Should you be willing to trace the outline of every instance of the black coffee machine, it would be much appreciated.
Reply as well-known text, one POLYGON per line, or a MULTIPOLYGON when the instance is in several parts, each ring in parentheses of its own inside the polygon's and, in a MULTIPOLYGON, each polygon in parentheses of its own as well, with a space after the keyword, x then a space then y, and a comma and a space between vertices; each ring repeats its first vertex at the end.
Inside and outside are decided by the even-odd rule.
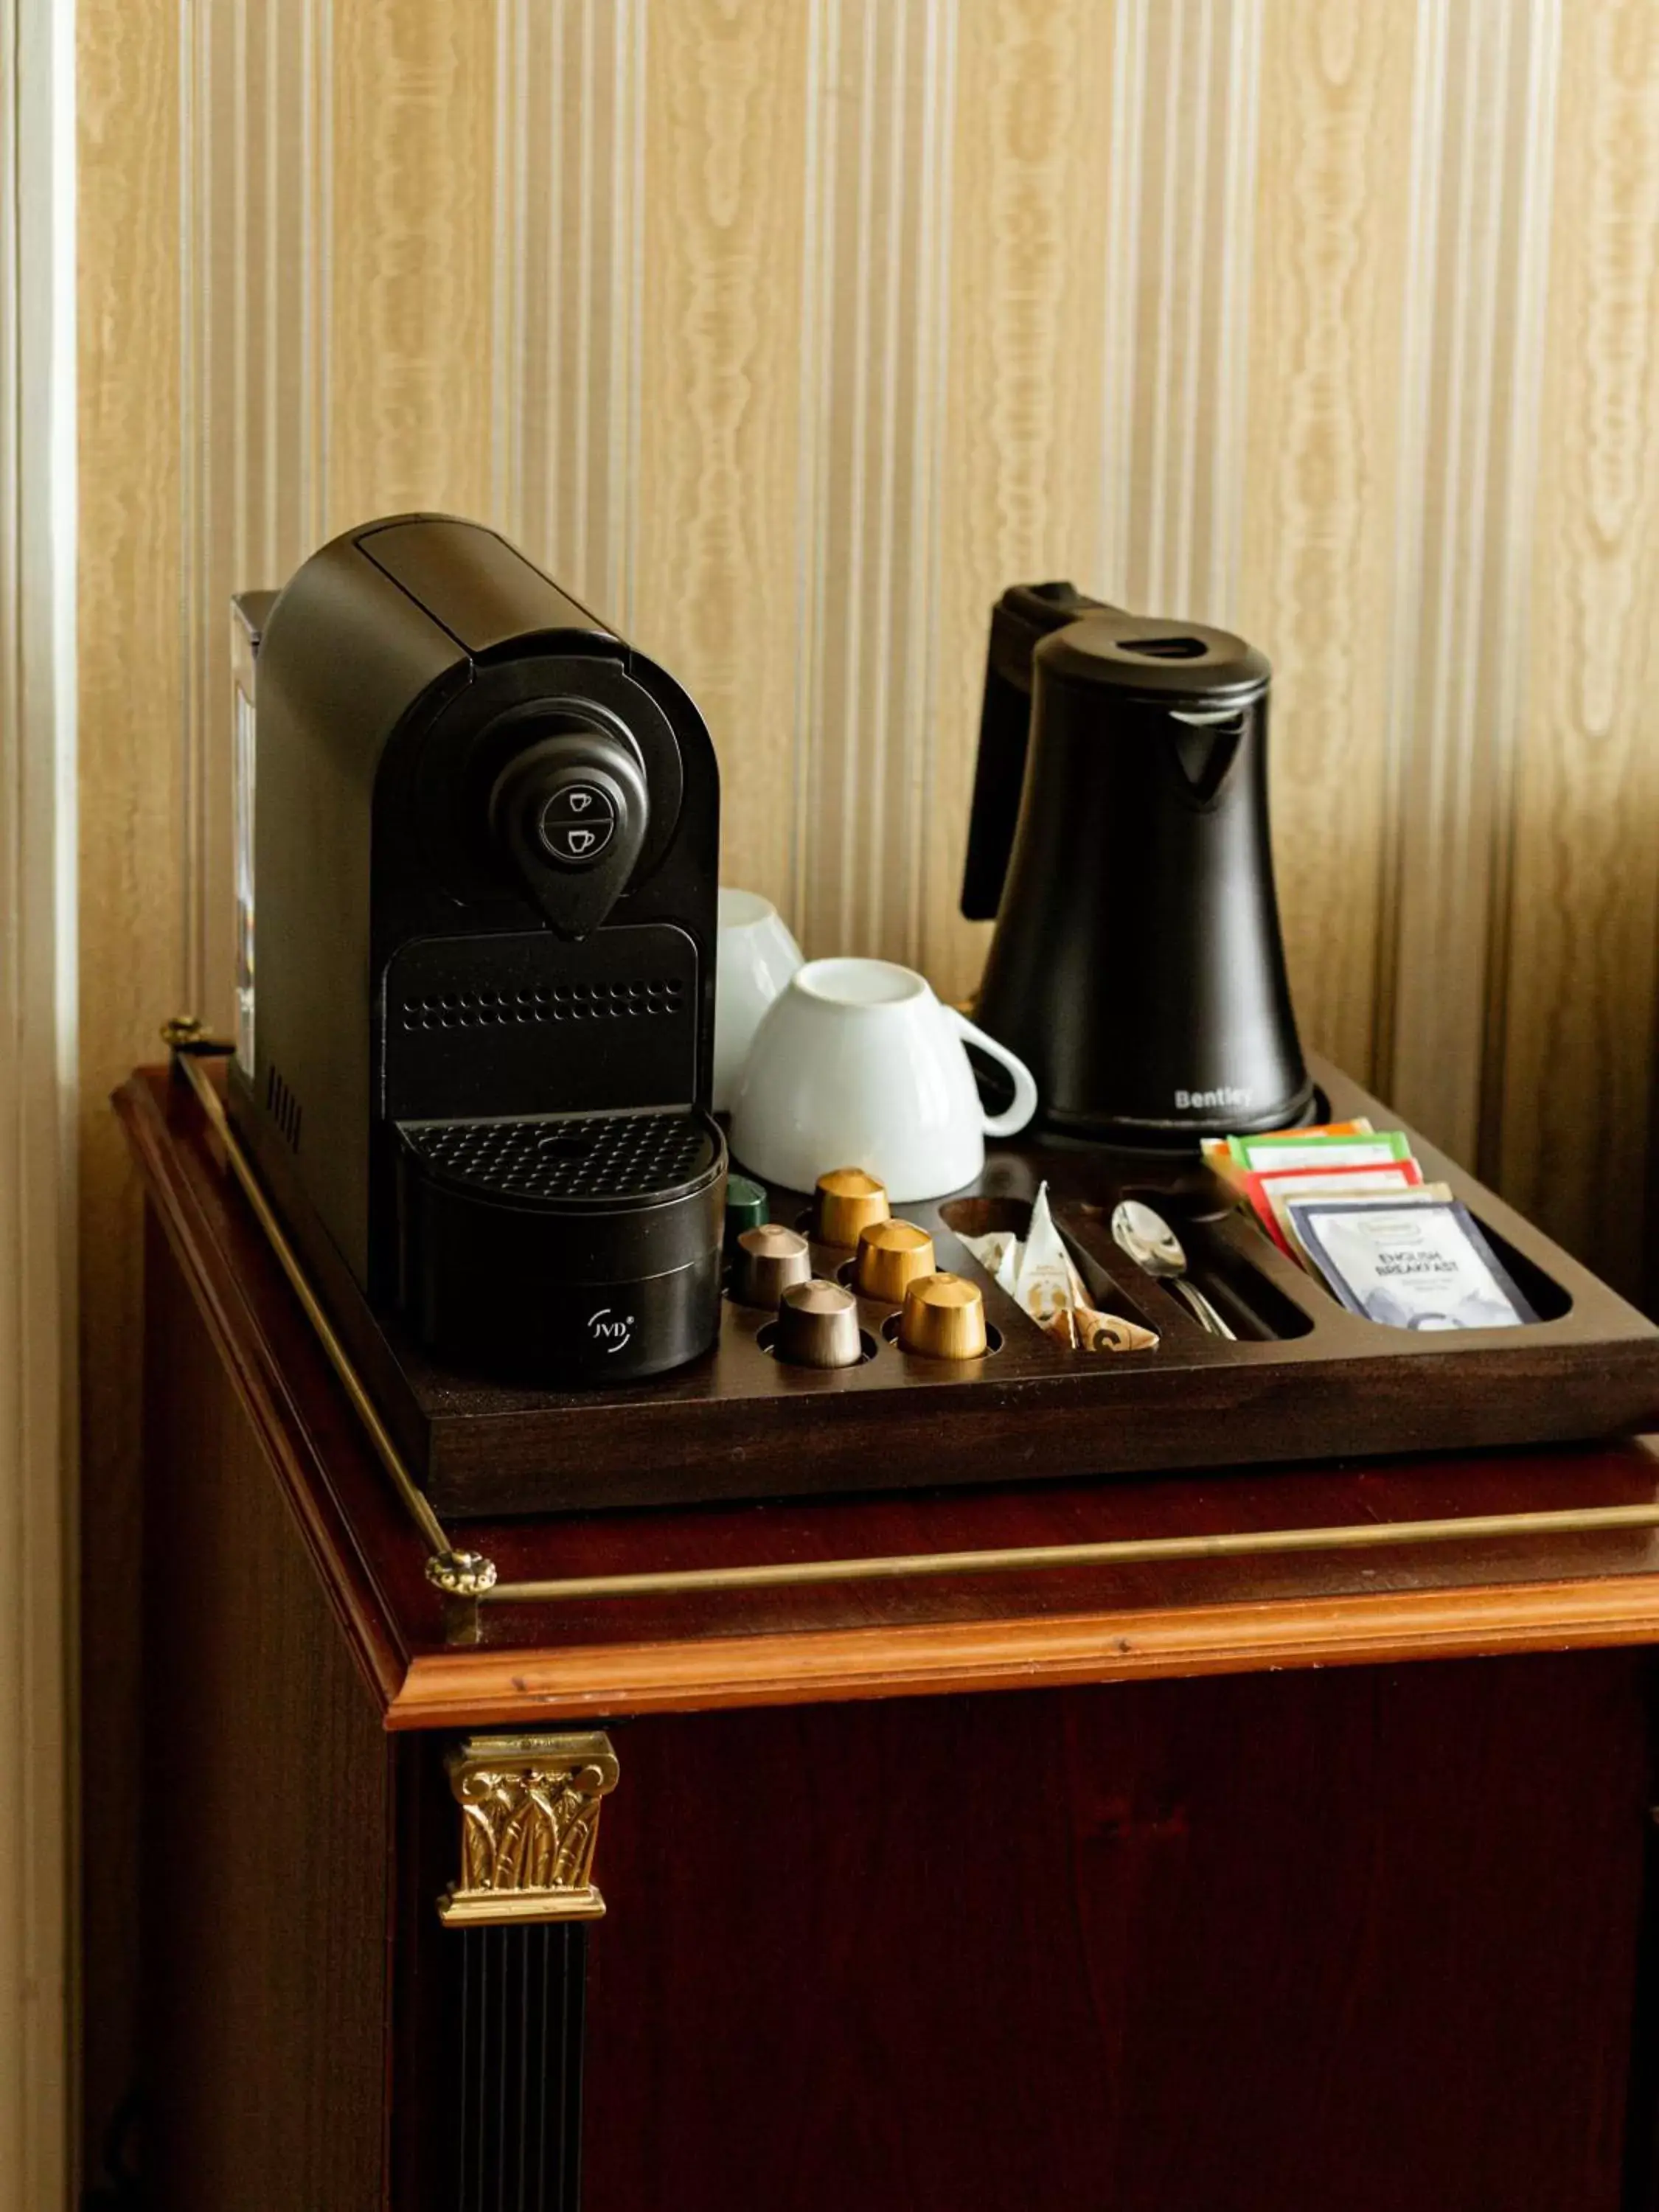
POLYGON ((1142 619, 1083 596, 1066 582, 1013 586, 994 608, 962 906, 967 919, 996 919, 975 1018, 1032 1067, 1048 1129, 1105 1143, 1183 1146, 1206 1134, 1267 1129, 1305 1119, 1313 1098, 1290 1000, 1273 875, 1265 781, 1269 664, 1255 648, 1219 629, 1142 619))
POLYGON ((258 647, 252 714, 239 726, 237 814, 243 1001, 230 1097, 234 1117, 325 1291, 344 1273, 376 1308, 395 1310, 433 1354, 499 1378, 563 1384, 646 1376, 698 1357, 717 1336, 726 1149, 710 1113, 719 821, 718 770, 706 726, 682 689, 488 530, 446 517, 412 514, 351 530, 307 560, 270 609, 258 647))

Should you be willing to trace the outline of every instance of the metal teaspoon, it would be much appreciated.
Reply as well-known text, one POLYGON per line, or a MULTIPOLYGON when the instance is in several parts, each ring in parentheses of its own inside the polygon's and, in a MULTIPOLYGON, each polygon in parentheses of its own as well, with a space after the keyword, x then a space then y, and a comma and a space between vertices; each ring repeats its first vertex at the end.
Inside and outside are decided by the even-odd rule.
POLYGON ((1161 1215, 1143 1202, 1127 1199, 1117 1204, 1111 1218, 1111 1231, 1119 1248, 1146 1273, 1170 1285, 1207 1332, 1227 1340, 1237 1340, 1236 1334, 1200 1289, 1188 1279, 1185 1253, 1173 1230, 1161 1215))

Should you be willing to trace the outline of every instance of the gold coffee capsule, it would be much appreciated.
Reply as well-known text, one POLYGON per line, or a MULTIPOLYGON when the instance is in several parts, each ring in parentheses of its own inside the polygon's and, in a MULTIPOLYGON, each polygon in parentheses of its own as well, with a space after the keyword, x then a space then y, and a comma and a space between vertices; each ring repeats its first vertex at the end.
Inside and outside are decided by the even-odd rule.
POLYGON ((976 1285, 951 1273, 934 1273, 912 1281, 906 1292, 898 1328, 898 1343, 903 1350, 924 1357, 957 1361, 974 1360, 987 1354, 988 1340, 982 1294, 976 1285))
POLYGON ((880 1182, 858 1168, 840 1168, 818 1177, 816 1190, 816 1228, 820 1241, 836 1249, 854 1249, 864 1228, 889 1218, 890 1210, 885 1189, 880 1182))
POLYGON ((787 1287, 811 1279, 812 1269, 807 1238, 782 1224, 766 1224, 741 1231, 734 1243, 729 1294, 737 1304, 775 1310, 787 1287))
POLYGON ((774 1342, 775 1356, 787 1364, 819 1368, 838 1368, 858 1364, 864 1356, 855 1299, 842 1285, 821 1279, 813 1279, 786 1288, 780 1302, 774 1342))
POLYGON ((911 1223, 891 1219, 873 1224, 863 1230, 858 1240, 854 1287, 861 1296, 902 1305, 908 1285, 918 1277, 934 1273, 936 1264, 933 1242, 927 1232, 911 1223))

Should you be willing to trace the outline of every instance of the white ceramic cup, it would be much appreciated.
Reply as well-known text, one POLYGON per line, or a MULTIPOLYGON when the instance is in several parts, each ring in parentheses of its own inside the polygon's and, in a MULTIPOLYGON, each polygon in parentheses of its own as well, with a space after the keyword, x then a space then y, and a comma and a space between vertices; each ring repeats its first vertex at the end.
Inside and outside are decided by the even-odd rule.
POLYGON ((941 1196, 973 1181, 983 1170, 985 1135, 1010 1136, 1024 1127, 1036 1109, 1036 1085, 1022 1060, 936 998, 923 976, 906 968, 872 958, 834 958, 811 962, 797 970, 757 1030, 738 1090, 731 1126, 732 1153, 750 1172, 793 1189, 810 1192, 819 1176, 842 1165, 857 1166, 881 1182, 896 1204, 941 1196), (969 1041, 1007 1067, 1016 1085, 1013 1104, 1000 1116, 985 1114, 963 1041, 969 1041))
POLYGON ((718 896, 718 944, 713 1090, 715 1111, 730 1110, 744 1066, 760 1022, 803 962, 803 953, 775 907, 763 896, 744 890, 720 888, 718 896))

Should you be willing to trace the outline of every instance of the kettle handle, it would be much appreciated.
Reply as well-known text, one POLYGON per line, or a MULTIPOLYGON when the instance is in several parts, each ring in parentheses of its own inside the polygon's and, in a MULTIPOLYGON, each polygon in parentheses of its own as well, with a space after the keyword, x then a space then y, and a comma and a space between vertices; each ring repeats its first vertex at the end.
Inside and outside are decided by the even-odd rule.
POLYGON ((968 920, 994 920, 1000 905, 1018 817, 1029 743, 1032 682, 1032 657, 1040 638, 1090 612, 1100 611, 1108 605, 1081 593, 1068 581, 1009 586, 993 609, 960 910, 968 920))

